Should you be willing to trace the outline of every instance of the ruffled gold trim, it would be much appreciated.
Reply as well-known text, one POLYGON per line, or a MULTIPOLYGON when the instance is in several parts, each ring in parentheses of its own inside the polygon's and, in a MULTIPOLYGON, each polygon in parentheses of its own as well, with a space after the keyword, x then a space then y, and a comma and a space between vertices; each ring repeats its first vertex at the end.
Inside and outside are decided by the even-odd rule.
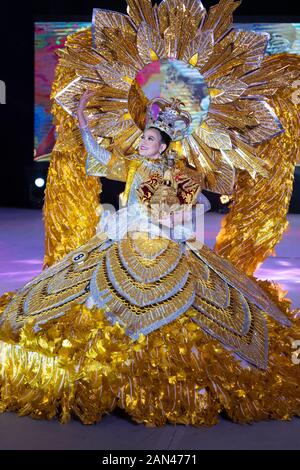
MULTIPOLYGON (((160 426, 167 422, 197 425, 211 425, 217 423, 219 414, 223 413, 236 422, 248 422, 270 418, 287 419, 300 414, 300 365, 292 363, 292 340, 300 339, 300 322, 295 320, 292 328, 285 328, 268 318, 269 340, 269 362, 267 372, 244 365, 230 352, 206 334, 192 321, 188 312, 173 322, 155 331, 146 337, 141 336, 135 344, 118 324, 110 325, 101 310, 76 306, 64 317, 47 323, 40 332, 35 333, 30 322, 22 328, 17 339, 10 331, 1 330, 0 353, 0 411, 13 410, 20 414, 49 419, 58 416, 61 422, 67 422, 71 416, 78 416, 84 424, 90 424, 99 421, 104 414, 120 407, 136 421, 152 426, 160 426)), ((10 293, 0 297, 0 315, 12 297, 10 293)), ((275 287, 263 286, 268 290, 273 290, 273 299, 277 299, 275 287)))

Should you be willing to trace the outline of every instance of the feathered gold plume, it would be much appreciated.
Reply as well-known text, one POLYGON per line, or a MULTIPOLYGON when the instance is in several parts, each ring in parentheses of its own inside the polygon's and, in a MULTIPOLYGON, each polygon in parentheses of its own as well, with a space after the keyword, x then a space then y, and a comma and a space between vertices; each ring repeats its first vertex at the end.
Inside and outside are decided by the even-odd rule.
MULTIPOLYGON (((78 246, 84 243, 95 233, 95 228, 99 217, 98 213, 100 185, 99 179, 85 175, 85 152, 79 130, 73 118, 53 101, 52 112, 54 116, 58 137, 52 156, 46 185, 44 211, 45 235, 45 250, 44 267, 48 267, 78 246)), ((93 62, 93 57, 89 51, 92 37, 90 29, 68 36, 64 52, 61 55, 62 59, 56 69, 56 74, 52 89, 52 97, 71 80, 73 80, 77 73, 85 70, 81 59, 79 67, 75 52, 77 50, 83 57, 83 51, 87 51, 87 56, 86 68, 89 69, 89 61, 93 62)))

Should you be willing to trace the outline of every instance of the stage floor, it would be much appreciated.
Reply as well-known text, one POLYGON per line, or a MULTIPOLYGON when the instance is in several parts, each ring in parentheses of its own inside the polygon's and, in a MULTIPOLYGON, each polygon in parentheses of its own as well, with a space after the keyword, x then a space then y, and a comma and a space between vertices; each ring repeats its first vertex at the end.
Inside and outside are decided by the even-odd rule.
MULTIPOLYGON (((118 415, 105 416, 101 422, 92 426, 85 426, 74 420, 67 425, 62 425, 55 421, 37 421, 27 417, 19 417, 12 413, 0 414, 0 449, 142 449, 146 450, 217 449, 300 449, 300 419, 295 419, 290 422, 267 421, 248 425, 237 425, 223 418, 218 425, 211 428, 198 428, 180 425, 153 429, 133 423, 128 419, 118 415)), ((0 208, 0 294, 17 289, 41 271, 44 249, 42 214, 40 210, 33 210, 0 208)), ((291 299, 294 307, 300 306, 300 215, 290 214, 289 218, 290 226, 276 250, 277 257, 268 258, 255 274, 259 279, 270 279, 280 283, 284 290, 288 291, 287 297, 291 299)), ((213 247, 216 235, 219 231, 222 215, 212 213, 205 216, 205 242, 208 246, 213 247)))

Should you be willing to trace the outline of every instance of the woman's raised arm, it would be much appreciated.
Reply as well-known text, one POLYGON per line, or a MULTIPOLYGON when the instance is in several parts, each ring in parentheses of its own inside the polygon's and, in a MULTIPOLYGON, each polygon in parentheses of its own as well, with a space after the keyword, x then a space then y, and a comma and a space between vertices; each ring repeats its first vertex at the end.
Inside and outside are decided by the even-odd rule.
POLYGON ((79 124, 79 126, 84 144, 87 151, 92 156, 103 165, 107 165, 111 158, 111 153, 99 145, 94 138, 87 124, 84 114, 84 110, 88 101, 95 93, 87 90, 82 96, 80 100, 79 105, 77 109, 77 113, 79 124))

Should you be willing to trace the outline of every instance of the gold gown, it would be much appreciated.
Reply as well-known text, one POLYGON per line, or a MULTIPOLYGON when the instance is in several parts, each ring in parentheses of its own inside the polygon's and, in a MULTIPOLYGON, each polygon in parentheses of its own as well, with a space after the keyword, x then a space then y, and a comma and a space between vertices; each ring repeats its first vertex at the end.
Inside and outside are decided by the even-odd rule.
MULTIPOLYGON (((20 414, 49 419, 57 416, 63 423, 76 415, 86 424, 96 423, 104 415, 120 407, 137 422, 157 427, 167 422, 200 425, 215 425, 221 412, 238 423, 270 418, 287 419, 300 414, 300 369, 292 342, 300 339, 300 325, 284 301, 279 301, 276 289, 266 284, 262 287, 204 245, 200 248, 191 241, 176 241, 163 237, 151 237, 148 233, 131 231, 115 240, 101 232, 28 283, 17 294, 9 293, 0 298, 0 411, 15 410, 20 414)), ((147 178, 161 169, 143 162, 136 171, 129 200, 130 205, 141 176, 147 167, 147 178)))

